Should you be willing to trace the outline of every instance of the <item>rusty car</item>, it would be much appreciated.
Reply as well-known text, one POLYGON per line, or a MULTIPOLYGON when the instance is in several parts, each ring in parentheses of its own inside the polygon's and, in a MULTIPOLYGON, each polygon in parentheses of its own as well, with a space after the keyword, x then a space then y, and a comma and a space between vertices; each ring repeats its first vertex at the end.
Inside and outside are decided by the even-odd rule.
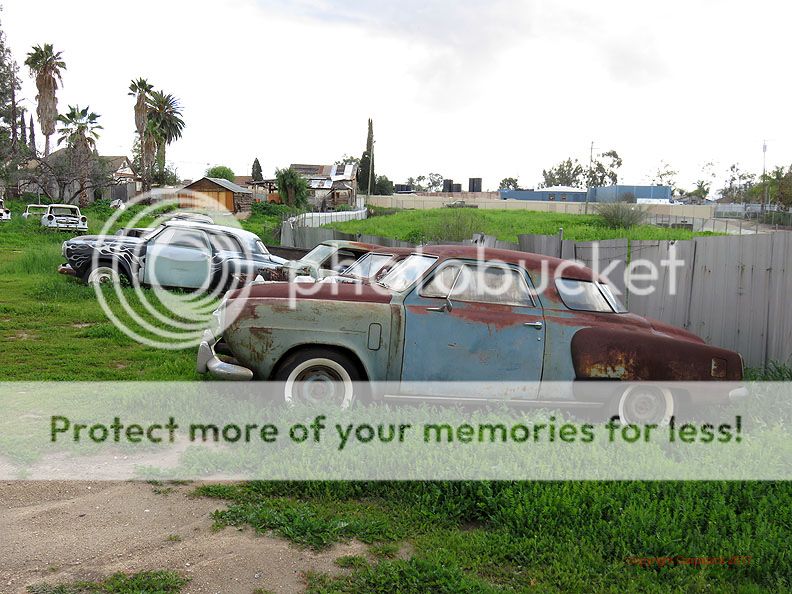
POLYGON ((341 273, 364 255, 374 250, 381 248, 381 246, 362 242, 342 240, 327 240, 317 245, 300 259, 287 261, 281 269, 266 271, 263 275, 263 280, 272 281, 283 281, 293 279, 299 276, 309 276, 316 280, 341 273))
POLYGON ((413 248, 385 248, 365 254, 337 275, 327 275, 320 279, 306 275, 293 277, 294 282, 350 283, 371 282, 382 277, 390 271, 394 266, 414 252, 413 248))
MULTIPOLYGON (((718 390, 696 392, 694 404, 722 403, 745 396, 742 358, 738 353, 709 345, 688 331, 629 313, 606 283, 590 269, 576 263, 537 254, 469 246, 423 246, 374 284, 312 284, 310 293, 293 298, 294 283, 261 283, 243 295, 238 291, 227 293, 199 347, 197 370, 222 379, 249 380, 254 378, 284 382, 284 401, 312 400, 302 386, 330 381, 343 387, 326 393, 344 408, 355 401, 358 382, 398 382, 400 398, 506 401, 537 405, 585 406, 607 411, 635 423, 665 422, 694 396, 676 390, 677 382, 717 381, 718 390), (504 396, 466 387, 483 382, 517 384, 520 388, 504 396), (540 387, 547 382, 569 383, 573 395, 545 396, 540 387), (451 394, 434 393, 423 388, 434 381, 454 388, 451 394), (233 360, 222 360, 215 352, 219 342, 224 353, 232 353, 233 360)), ((368 394, 373 398, 387 398, 395 395, 368 394)))

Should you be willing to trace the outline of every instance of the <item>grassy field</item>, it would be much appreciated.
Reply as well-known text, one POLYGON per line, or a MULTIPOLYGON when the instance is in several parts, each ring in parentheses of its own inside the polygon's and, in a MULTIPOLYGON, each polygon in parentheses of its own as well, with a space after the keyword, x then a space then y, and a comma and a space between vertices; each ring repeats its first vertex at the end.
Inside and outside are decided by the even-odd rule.
POLYGON ((349 233, 358 233, 388 237, 415 243, 446 240, 457 241, 470 238, 474 232, 482 232, 506 241, 516 242, 518 234, 533 234, 556 235, 562 227, 565 239, 585 241, 625 238, 640 240, 652 240, 689 239, 696 235, 712 235, 708 232, 696 234, 690 231, 642 225, 627 229, 614 229, 607 227, 598 215, 572 215, 540 212, 466 209, 432 209, 428 210, 407 210, 385 216, 375 216, 365 220, 334 223, 327 226, 349 233))
MULTIPOLYGON (((321 548, 352 538, 371 544, 368 557, 341 559, 350 572, 340 577, 308 576, 311 592, 494 592, 498 591, 703 592, 789 592, 792 567, 789 543, 792 538, 792 484, 753 482, 562 482, 459 482, 393 483, 315 482, 293 483, 260 482, 202 487, 197 494, 229 502, 229 509, 215 513, 218 526, 250 525, 261 531, 272 531, 302 546, 321 548), (730 557, 751 556, 750 565, 695 567, 685 565, 643 568, 627 562, 633 557, 730 557)), ((61 260, 60 245, 67 236, 22 223, 19 204, 12 204, 14 221, 0 226, 0 365, 3 380, 195 380, 195 350, 157 351, 131 341, 105 319, 92 290, 54 272, 61 260)), ((174 574, 155 574, 64 586, 56 592, 176 592, 184 583, 174 574)), ((244 224, 267 239, 277 215, 259 214, 244 224)), ((93 232, 108 214, 101 207, 87 210, 93 232)), ((779 367, 772 372, 774 379, 789 379, 789 371, 779 367)), ((386 227, 391 216, 365 222, 386 227)), ((402 213, 395 217, 420 217, 428 213, 402 213)))

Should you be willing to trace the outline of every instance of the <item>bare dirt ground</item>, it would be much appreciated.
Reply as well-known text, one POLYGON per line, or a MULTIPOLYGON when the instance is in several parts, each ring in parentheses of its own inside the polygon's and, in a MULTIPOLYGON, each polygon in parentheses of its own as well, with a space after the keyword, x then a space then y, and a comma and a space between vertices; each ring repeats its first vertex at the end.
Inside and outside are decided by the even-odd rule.
POLYGON ((295 547, 283 539, 257 534, 249 529, 228 528, 213 533, 211 512, 224 506, 222 501, 205 498, 187 498, 196 485, 156 487, 140 482, 8 481, 0 483, 0 594, 23 593, 28 585, 44 582, 55 584, 80 580, 97 580, 119 571, 172 570, 190 578, 186 593, 252 594, 258 588, 276 592, 299 592, 305 589, 304 572, 314 571, 338 574, 343 571, 333 563, 340 555, 366 555, 366 546, 356 542, 340 545, 319 553, 295 547))

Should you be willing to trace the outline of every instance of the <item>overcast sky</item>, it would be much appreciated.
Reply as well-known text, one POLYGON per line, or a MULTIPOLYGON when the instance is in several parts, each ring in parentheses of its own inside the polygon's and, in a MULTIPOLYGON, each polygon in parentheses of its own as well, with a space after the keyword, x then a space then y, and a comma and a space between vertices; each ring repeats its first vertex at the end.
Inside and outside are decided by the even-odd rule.
MULTIPOLYGON (((792 3, 736 0, 637 1, 427 0, 248 0, 176 1, 2 0, 2 26, 20 65, 32 44, 53 43, 67 63, 58 109, 77 103, 99 113, 104 130, 98 146, 102 154, 129 154, 134 137, 133 98, 126 95, 130 79, 141 77, 182 99, 186 124, 183 138, 168 148, 168 156, 183 177, 198 178, 209 164, 229 164, 237 174, 249 174, 254 156, 259 158, 266 175, 290 163, 331 163, 346 153, 360 156, 365 146, 367 117, 374 118, 376 171, 399 183, 411 176, 435 171, 466 185, 468 177, 484 177, 484 188, 496 189, 500 178, 515 175, 526 188, 541 182, 541 171, 570 155, 588 163, 590 142, 600 151, 616 149, 625 161, 620 176, 625 183, 647 183, 663 160, 678 170, 681 186, 693 185, 704 163, 713 160, 721 173, 733 162, 761 172, 763 139, 768 139, 768 166, 792 163, 792 122, 787 77, 792 3)), ((34 108, 35 87, 26 70, 21 71, 28 108, 34 108)))

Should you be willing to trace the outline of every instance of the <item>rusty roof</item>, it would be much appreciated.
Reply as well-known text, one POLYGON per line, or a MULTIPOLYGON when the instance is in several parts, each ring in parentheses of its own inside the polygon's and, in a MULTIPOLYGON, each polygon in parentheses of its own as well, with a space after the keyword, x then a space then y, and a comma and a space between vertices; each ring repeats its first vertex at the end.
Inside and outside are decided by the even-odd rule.
POLYGON ((541 271, 542 263, 546 262, 548 272, 553 274, 559 266, 564 265, 562 277, 583 280, 595 280, 594 274, 592 270, 584 266, 559 258, 528 252, 491 248, 483 248, 479 246, 467 245, 435 245, 431 246, 421 246, 420 252, 427 255, 432 255, 444 259, 454 258, 467 259, 478 259, 482 256, 485 261, 500 261, 505 263, 519 265, 531 270, 541 271))

